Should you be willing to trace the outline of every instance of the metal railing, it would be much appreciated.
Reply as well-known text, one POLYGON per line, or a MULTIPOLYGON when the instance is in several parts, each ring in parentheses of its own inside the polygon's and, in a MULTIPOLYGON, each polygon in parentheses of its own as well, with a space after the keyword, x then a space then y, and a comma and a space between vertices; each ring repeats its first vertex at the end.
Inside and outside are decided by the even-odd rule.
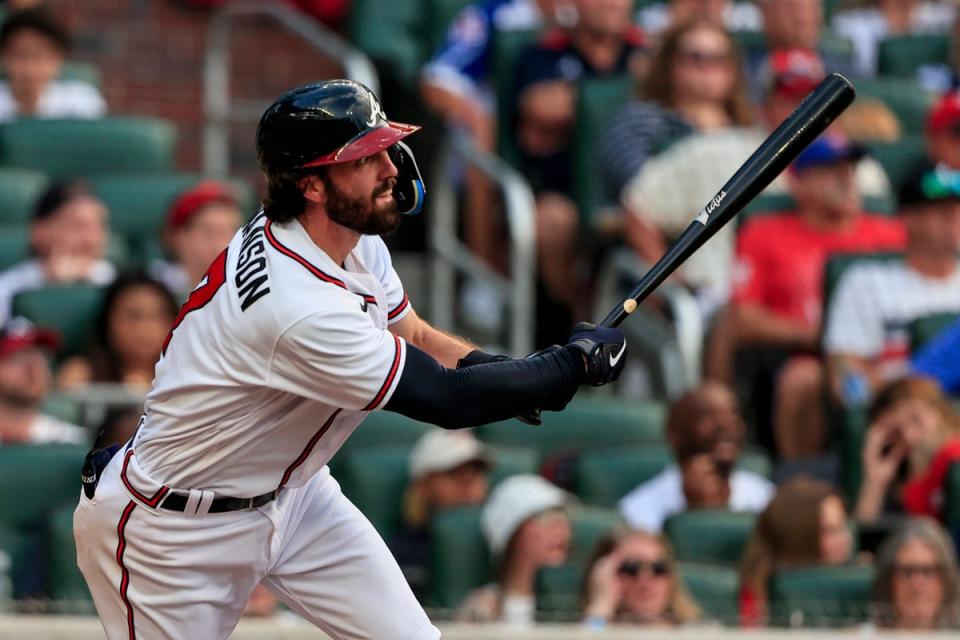
POLYGON ((205 120, 203 154, 204 171, 211 174, 224 175, 229 174, 229 127, 231 123, 241 121, 257 121, 269 102, 257 100, 239 100, 230 97, 229 84, 231 63, 230 44, 230 32, 235 19, 241 17, 256 17, 271 18, 321 52, 337 60, 342 66, 347 78, 363 83, 379 95, 379 80, 373 65, 367 56, 336 33, 288 5, 276 2, 244 1, 227 2, 212 18, 207 39, 204 61, 204 110, 205 120))
POLYGON ((535 263, 535 203, 533 194, 526 180, 503 160, 491 154, 479 151, 463 133, 452 131, 438 154, 431 180, 431 207, 430 242, 432 251, 431 296, 431 321, 439 327, 450 330, 455 326, 456 276, 458 272, 492 284, 510 308, 507 345, 511 354, 521 356, 531 353, 534 345, 535 263), (509 237, 509 276, 504 276, 488 266, 460 241, 457 234, 459 213, 456 188, 449 169, 459 160, 476 168, 497 185, 502 193, 509 237))

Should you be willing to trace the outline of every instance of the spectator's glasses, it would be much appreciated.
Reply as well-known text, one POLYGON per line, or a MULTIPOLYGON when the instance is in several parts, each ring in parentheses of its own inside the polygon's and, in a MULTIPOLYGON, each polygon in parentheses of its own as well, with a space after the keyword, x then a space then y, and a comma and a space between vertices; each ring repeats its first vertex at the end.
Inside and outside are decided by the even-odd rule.
POLYGON ((921 188, 924 196, 932 200, 940 199, 948 197, 960 197, 960 171, 950 169, 941 165, 934 170, 924 175, 921 180, 921 188))
POLYGON ((689 63, 694 66, 702 68, 713 67, 725 67, 729 65, 732 59, 732 54, 728 51, 710 51, 690 49, 678 49, 677 54, 678 60, 689 63))
POLYGON ((941 568, 939 564, 905 564, 901 565, 894 565, 893 571, 896 576, 908 579, 917 576, 927 579, 936 578, 940 577, 941 573, 941 568))
POLYGON ((642 573, 648 573, 655 577, 664 577, 670 575, 671 569, 668 563, 664 560, 649 561, 639 560, 626 560, 620 564, 617 570, 618 576, 631 577, 636 577, 642 573))

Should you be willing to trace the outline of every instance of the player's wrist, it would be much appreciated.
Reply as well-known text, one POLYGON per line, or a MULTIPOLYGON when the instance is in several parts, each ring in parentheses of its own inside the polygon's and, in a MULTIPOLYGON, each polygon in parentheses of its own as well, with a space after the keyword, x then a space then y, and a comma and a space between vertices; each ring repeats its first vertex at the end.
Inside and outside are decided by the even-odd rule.
POLYGON ((504 355, 487 353, 480 349, 474 349, 458 360, 456 368, 460 369, 472 366, 494 362, 509 360, 510 358, 504 355))

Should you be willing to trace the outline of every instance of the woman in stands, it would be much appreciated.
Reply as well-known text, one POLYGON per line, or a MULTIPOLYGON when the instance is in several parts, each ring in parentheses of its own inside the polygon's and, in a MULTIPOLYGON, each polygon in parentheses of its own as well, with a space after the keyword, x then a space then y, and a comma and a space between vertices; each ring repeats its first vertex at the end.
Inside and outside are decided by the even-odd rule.
POLYGON ((570 498, 565 492, 537 475, 514 475, 501 482, 492 492, 482 511, 481 522, 483 533, 496 566, 497 583, 476 590, 469 595, 457 616, 457 620, 475 622, 500 622, 522 625, 531 625, 535 622, 536 606, 535 590, 537 573, 541 568, 560 566, 567 561, 571 532, 571 524, 565 508, 570 498))
POLYGON ((879 628, 899 631, 925 631, 957 627, 960 622, 960 576, 956 555, 951 541, 941 526, 931 519, 914 519, 885 541, 878 554, 876 576, 873 587, 874 621, 879 628))
POLYGON ((940 516, 937 498, 950 463, 960 459, 960 433, 958 419, 937 383, 927 378, 911 377, 891 383, 880 392, 869 411, 869 424, 862 452, 863 478, 853 514, 859 521, 870 522, 882 514, 908 513, 914 515, 940 516))
POLYGON ((600 170, 611 197, 618 198, 625 185, 638 174, 646 160, 670 142, 696 131, 710 131, 739 126, 749 126, 753 121, 753 114, 747 98, 740 56, 731 35, 722 26, 700 19, 677 25, 666 31, 644 77, 638 83, 635 99, 623 107, 612 120, 612 125, 601 138, 599 149, 600 170))
POLYGON ((768 617, 767 588, 770 578, 780 570, 816 566, 838 566, 849 562, 852 548, 852 537, 847 526, 847 513, 842 500, 833 487, 823 482, 803 477, 796 477, 781 485, 776 495, 759 517, 745 551, 741 565, 740 609, 741 621, 745 626, 754 626, 765 623, 768 617))
POLYGON ((178 306, 171 293, 160 283, 141 273, 122 274, 107 290, 97 321, 91 349, 87 356, 71 358, 64 363, 58 374, 58 384, 62 389, 75 388, 91 383, 118 383, 126 385, 134 391, 147 391, 153 379, 155 364, 159 358, 164 341, 178 312, 178 306))
POLYGON ((609 623, 625 623, 652 626, 674 626, 692 622, 700 619, 700 610, 685 589, 679 577, 671 548, 662 535, 633 530, 622 529, 613 532, 598 543, 587 566, 585 581, 582 590, 585 626, 601 629, 609 623))

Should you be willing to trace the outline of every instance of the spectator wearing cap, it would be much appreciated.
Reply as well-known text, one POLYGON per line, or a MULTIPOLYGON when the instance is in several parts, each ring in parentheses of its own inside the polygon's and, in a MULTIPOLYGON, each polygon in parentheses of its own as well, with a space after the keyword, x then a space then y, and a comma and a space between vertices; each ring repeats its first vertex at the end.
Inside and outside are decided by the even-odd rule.
POLYGON ((389 546, 418 598, 425 595, 429 580, 429 522, 433 514, 444 509, 480 505, 486 500, 488 491, 488 474, 494 463, 486 448, 471 432, 432 430, 422 436, 411 452, 409 468, 409 483, 405 494, 401 529, 391 540, 389 546))
POLYGON ((155 365, 160 357, 162 347, 178 311, 177 301, 162 284, 142 273, 130 272, 121 275, 107 288, 96 321, 89 352, 84 356, 75 356, 64 362, 57 374, 57 384, 62 389, 78 388, 91 383, 113 383, 126 385, 134 393, 146 393, 152 383, 155 365))
POLYGON ((828 358, 831 386, 837 399, 849 404, 869 402, 869 396, 884 384, 907 373, 910 346, 908 329, 911 322, 917 318, 938 313, 960 313, 960 264, 956 255, 960 248, 960 171, 931 163, 921 167, 901 186, 898 212, 906 231, 906 246, 903 260, 857 263, 845 271, 836 288, 825 325, 824 348, 828 358), (861 388, 867 393, 850 396, 856 388, 861 388))
POLYGON ((116 277, 116 269, 105 257, 109 233, 107 209, 82 181, 66 181, 51 186, 39 199, 35 205, 30 229, 32 257, 0 274, 0 322, 4 322, 10 317, 12 300, 17 293, 38 289, 51 284, 84 283, 98 285, 107 285, 116 277))
POLYGON ((20 117, 70 118, 98 118, 105 115, 107 108, 104 100, 97 88, 85 82, 58 78, 71 45, 69 36, 63 27, 43 9, 32 8, 11 12, 0 27, 0 56, 5 78, 0 84, 0 123, 20 117))
POLYGON ((684 394, 671 405, 667 421, 667 437, 676 461, 661 473, 637 487, 621 499, 618 507, 631 528, 656 533, 661 531, 665 521, 675 514, 703 508, 716 508, 747 512, 758 512, 764 509, 774 493, 774 486, 765 478, 753 472, 735 468, 742 451, 746 431, 734 395, 730 389, 716 382, 708 382, 684 394))
POLYGON ((571 499, 569 495, 541 477, 532 475, 510 476, 495 487, 483 509, 481 520, 483 534, 496 567, 497 583, 476 590, 468 596, 457 616, 458 620, 476 622, 500 622, 517 625, 531 625, 535 620, 536 607, 535 586, 537 572, 540 568, 559 566, 566 563, 572 531, 566 508, 571 499))
POLYGON ((175 199, 169 210, 164 231, 165 243, 173 257, 172 261, 158 261, 151 265, 150 274, 162 283, 180 299, 185 299, 201 279, 215 258, 228 244, 243 221, 238 199, 230 185, 214 181, 204 181, 186 190, 175 199))
POLYGON ((940 34, 949 32, 956 14, 956 7, 949 3, 918 0, 874 0, 869 6, 838 11, 832 18, 831 25, 834 32, 850 40, 854 44, 857 71, 860 75, 868 77, 876 75, 880 42, 886 38, 905 35, 940 34))
POLYGON ((736 346, 740 348, 759 348, 780 354, 781 362, 774 376, 773 440, 782 458, 794 458, 819 454, 824 431, 821 394, 825 381, 824 368, 817 354, 821 328, 823 271, 827 260, 832 253, 901 250, 906 242, 901 222, 863 213, 854 175, 855 165, 864 151, 835 135, 824 135, 812 143, 793 163, 789 174, 791 194, 796 204, 795 211, 750 218, 738 235, 731 313, 736 346))
POLYGON ((925 127, 925 136, 928 153, 933 161, 955 171, 960 171, 960 92, 952 91, 943 95, 940 99, 931 109, 927 116, 925 127))
POLYGON ((0 329, 0 445, 20 444, 85 443, 88 439, 84 429, 43 413, 41 406, 51 387, 51 375, 48 359, 58 349, 59 339, 53 332, 35 327, 24 318, 13 318, 0 329))

